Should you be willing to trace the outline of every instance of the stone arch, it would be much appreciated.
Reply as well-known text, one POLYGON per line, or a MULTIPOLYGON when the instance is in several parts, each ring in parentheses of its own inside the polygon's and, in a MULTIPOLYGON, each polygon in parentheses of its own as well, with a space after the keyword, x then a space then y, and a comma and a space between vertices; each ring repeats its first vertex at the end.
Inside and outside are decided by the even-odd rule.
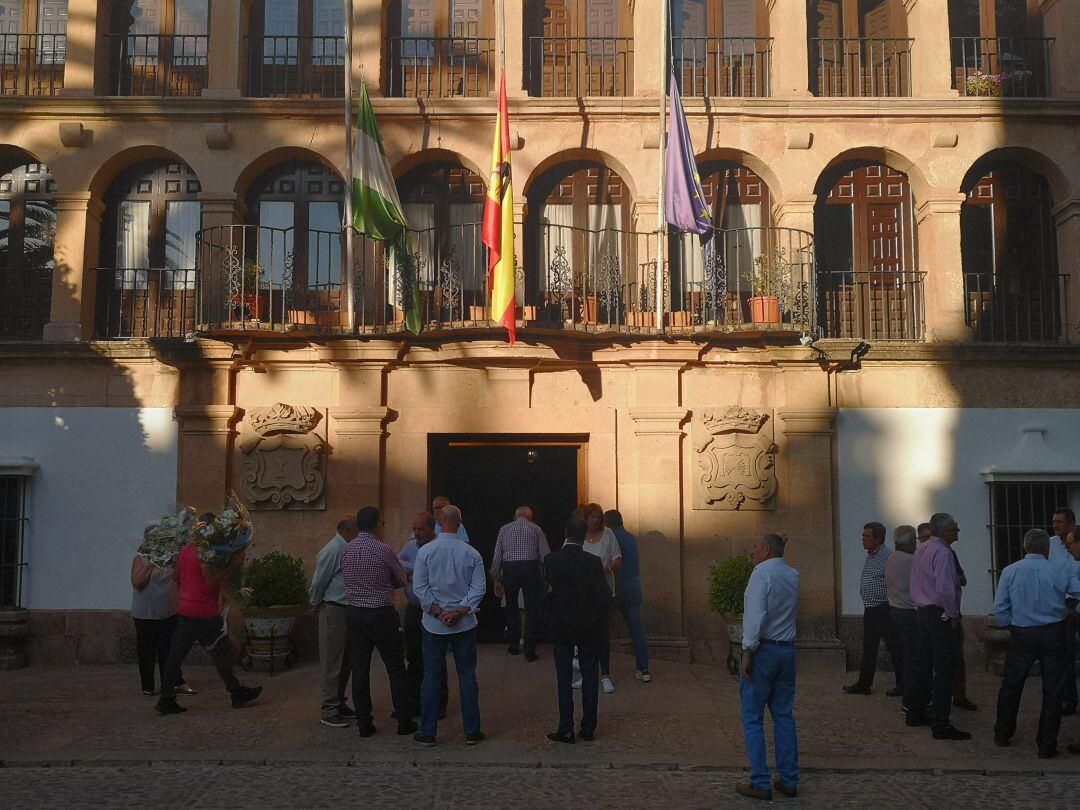
POLYGON ((752 153, 737 148, 713 148, 696 155, 695 160, 699 167, 709 162, 730 161, 739 164, 752 171, 765 181, 774 202, 785 199, 783 193, 783 187, 779 177, 770 165, 765 161, 752 153))
POLYGON ((575 148, 558 152, 546 158, 534 167, 525 182, 517 193, 522 196, 528 196, 537 180, 561 164, 579 161, 587 161, 599 163, 615 171, 626 185, 632 200, 638 200, 638 190, 634 178, 625 163, 608 152, 590 148, 575 148))
POLYGON ((455 151, 438 148, 423 149, 423 150, 405 156, 392 166, 392 173, 397 181, 404 176, 427 163, 454 163, 480 176, 486 183, 488 175, 487 171, 479 167, 474 161, 455 151))
POLYGON ((159 145, 144 144, 125 148, 113 154, 100 164, 90 180, 88 190, 94 199, 101 200, 109 186, 124 170, 141 161, 156 159, 173 161, 184 164, 198 174, 193 163, 175 152, 159 145))
POLYGON ((830 158, 822 167, 815 184, 814 191, 815 195, 820 195, 823 184, 840 176, 834 171, 847 163, 878 163, 905 174, 916 201, 924 200, 929 196, 931 187, 922 172, 911 158, 893 149, 877 146, 862 146, 845 150, 830 158))
POLYGON ((969 189, 984 175, 998 165, 1011 162, 1019 164, 1042 176, 1049 184, 1054 205, 1058 205, 1072 198, 1076 192, 1068 178, 1061 169, 1057 162, 1041 152, 1026 147, 1012 146, 1004 146, 987 151, 974 160, 964 175, 959 190, 964 193, 969 189))
POLYGON ((344 167, 321 153, 307 148, 295 146, 283 146, 266 151, 249 162, 238 174, 234 187, 238 199, 242 200, 246 199, 255 180, 264 173, 278 164, 293 160, 317 162, 336 173, 338 177, 344 179, 345 175, 344 167))

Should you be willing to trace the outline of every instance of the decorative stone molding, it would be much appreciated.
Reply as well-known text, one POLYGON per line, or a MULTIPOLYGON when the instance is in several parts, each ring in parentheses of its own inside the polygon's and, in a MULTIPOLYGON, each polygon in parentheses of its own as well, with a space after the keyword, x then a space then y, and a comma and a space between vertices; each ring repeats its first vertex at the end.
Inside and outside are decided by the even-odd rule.
POLYGON ((779 411, 778 415, 783 423, 783 431, 786 436, 799 435, 832 434, 836 416, 836 408, 821 408, 819 409, 787 409, 779 411))
POLYGON ((390 410, 385 406, 376 406, 372 407, 332 407, 329 412, 333 421, 335 432, 339 435, 372 435, 381 436, 385 434, 385 423, 389 420, 390 410))
POLYGON ((807 127, 794 127, 788 130, 787 147, 790 150, 807 150, 811 148, 813 144, 813 132, 807 127))
POLYGON ((82 123, 78 122, 61 122, 58 126, 60 140, 63 146, 70 148, 80 148, 88 146, 92 141, 92 130, 86 129, 82 123))
POLYGON ((276 403, 269 407, 251 409, 246 422, 246 434, 239 447, 246 457, 241 482, 241 494, 256 508, 285 510, 324 509, 325 474, 324 469, 326 447, 322 438, 313 432, 322 419, 322 414, 312 407, 276 403))
POLYGON ((212 406, 180 407, 176 409, 176 414, 179 424, 180 433, 187 435, 207 435, 226 434, 232 431, 231 423, 238 414, 238 409, 231 405, 212 406))
POLYGON ((231 138, 229 128, 227 122, 209 122, 204 125, 204 138, 208 148, 214 150, 222 150, 231 148, 231 138))
POLYGON ((23 477, 28 477, 32 476, 39 466, 33 457, 27 456, 0 456, 0 475, 23 477))
POLYGON ((649 435, 682 435, 683 432, 681 426, 689 413, 686 408, 644 408, 631 408, 629 414, 634 423, 634 432, 636 436, 649 435))
POLYGON ((771 411, 762 411, 736 406, 720 409, 705 409, 696 414, 692 426, 694 456, 694 509, 762 511, 775 509, 774 499, 777 489, 775 466, 776 446, 773 441, 771 411))
POLYGON ((935 148, 947 149, 954 148, 958 145, 959 138, 957 129, 953 126, 942 125, 932 129, 931 134, 931 145, 935 148))
POLYGON ((1080 217, 1080 198, 1074 198, 1068 200, 1053 208, 1051 213, 1054 224, 1059 227, 1075 217, 1080 217))
POLYGON ((962 193, 945 194, 929 197, 915 207, 916 219, 918 223, 922 223, 927 217, 934 215, 959 215, 966 200, 966 195, 962 193))

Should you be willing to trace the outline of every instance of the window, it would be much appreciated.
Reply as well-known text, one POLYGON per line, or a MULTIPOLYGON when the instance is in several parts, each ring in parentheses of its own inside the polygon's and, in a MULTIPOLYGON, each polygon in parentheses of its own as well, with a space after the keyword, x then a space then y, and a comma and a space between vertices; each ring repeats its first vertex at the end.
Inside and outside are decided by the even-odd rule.
POLYGON ((769 44, 767 37, 768 12, 759 0, 670 0, 671 55, 682 94, 688 96, 768 96, 769 44))
MULTIPOLYGON (((54 263, 53 248, 56 224, 56 216, 53 199, 57 187, 46 165, 34 162, 15 166, 5 173, 0 174, 0 339, 41 339, 43 327, 49 320, 54 263)), ((4 171, 4 163, 21 162, 17 157, 10 161, 0 161, 0 172, 4 171)))
POLYGON ((0 95, 55 95, 62 89, 66 46, 67 0, 15 0, 0 4, 0 95))
POLYGON ((633 52, 632 19, 627 0, 532 0, 525 7, 526 58, 528 62, 529 95, 549 97, 624 96, 632 93, 633 52))
POLYGON ((1050 532, 1052 515, 1055 509, 1075 503, 1080 490, 1075 483, 1063 482, 1000 482, 990 482, 990 517, 992 573, 996 584, 1001 572, 1006 566, 1024 557, 1023 538, 1027 531, 1033 528, 1042 528, 1050 532))
POLYGON ((257 97, 301 96, 331 98, 344 97, 345 46, 344 41, 344 9, 340 0, 263 0, 253 4, 251 52, 252 66, 250 95, 257 97))
POLYGON ((391 34, 389 40, 391 69, 389 79, 389 96, 486 96, 493 86, 494 40, 495 25, 491 0, 394 0, 389 15, 391 34))
POLYGON ((819 96, 910 96, 910 47, 906 27, 907 15, 901 0, 809 0, 807 7, 811 91, 819 96))
POLYGON ((26 565, 24 544, 27 520, 24 476, 0 475, 0 609, 23 607, 23 573, 26 565))
POLYGON ((948 19, 951 36, 954 86, 967 96, 997 96, 1008 97, 1049 95, 1049 51, 1051 40, 1042 37, 1042 19, 1038 0, 948 0, 948 19))
POLYGON ((144 96, 162 95, 179 96, 198 95, 206 85, 209 24, 209 0, 128 0, 114 6, 113 64, 112 89, 117 95, 144 96))

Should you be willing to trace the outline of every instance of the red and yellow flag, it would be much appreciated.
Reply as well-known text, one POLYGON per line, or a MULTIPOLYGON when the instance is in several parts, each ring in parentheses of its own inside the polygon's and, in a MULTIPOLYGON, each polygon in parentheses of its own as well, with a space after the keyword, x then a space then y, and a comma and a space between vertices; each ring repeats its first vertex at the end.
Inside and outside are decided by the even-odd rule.
POLYGON ((488 282, 493 320, 503 325, 508 331, 510 345, 516 340, 516 323, 515 319, 516 291, 513 196, 511 174, 509 125, 504 74, 500 79, 500 87, 497 118, 493 144, 491 167, 484 212, 482 239, 488 250, 488 282))

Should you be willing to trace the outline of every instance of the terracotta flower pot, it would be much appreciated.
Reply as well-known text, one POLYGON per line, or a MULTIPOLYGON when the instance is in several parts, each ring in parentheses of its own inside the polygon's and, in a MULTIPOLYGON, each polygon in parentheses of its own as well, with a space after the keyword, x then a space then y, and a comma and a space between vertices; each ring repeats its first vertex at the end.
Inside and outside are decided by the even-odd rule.
POLYGON ((749 299, 751 321, 756 324, 776 324, 781 322, 781 316, 778 296, 754 296, 749 299))

